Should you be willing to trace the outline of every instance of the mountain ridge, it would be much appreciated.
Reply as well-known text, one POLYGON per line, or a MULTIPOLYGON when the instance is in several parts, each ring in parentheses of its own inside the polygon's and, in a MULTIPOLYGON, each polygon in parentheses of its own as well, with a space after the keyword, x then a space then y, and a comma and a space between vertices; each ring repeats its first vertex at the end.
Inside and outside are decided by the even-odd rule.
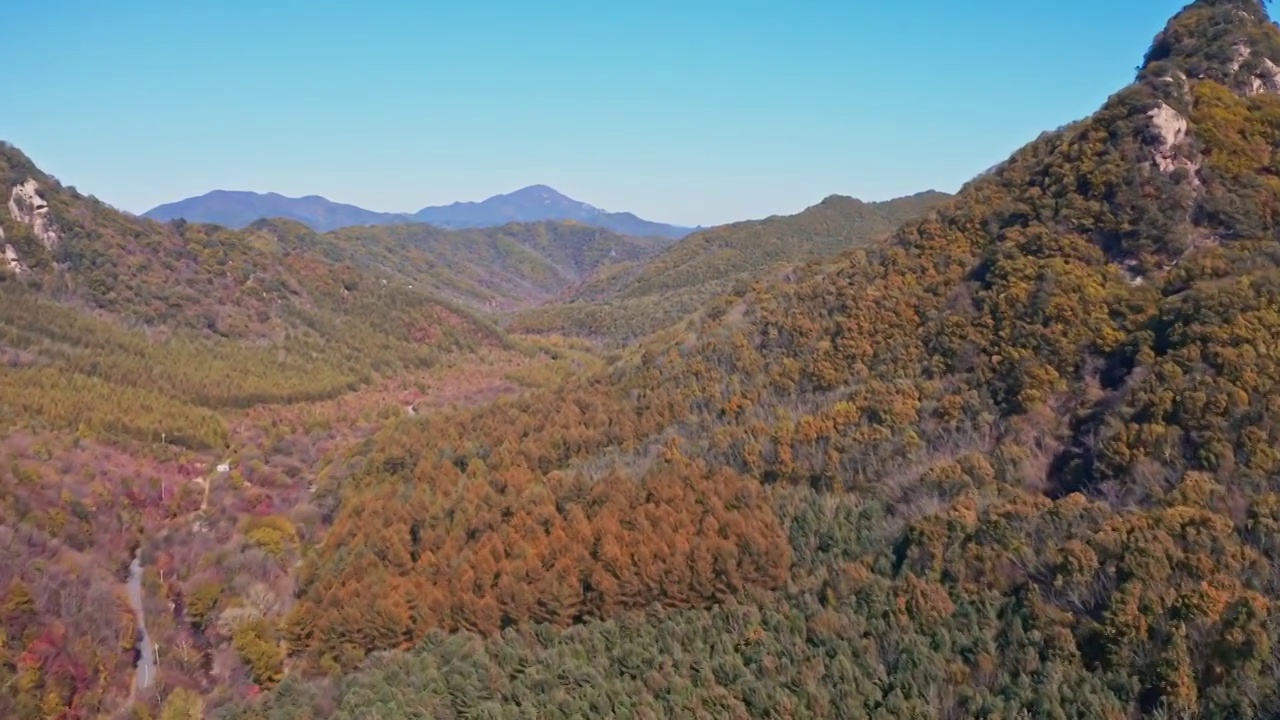
POLYGON ((503 311, 533 305, 550 299, 610 264, 642 262, 671 243, 667 238, 625 236, 604 228, 573 221, 511 222, 497 227, 448 229, 424 223, 348 227, 320 234, 295 220, 272 219, 256 221, 245 230, 265 233, 293 247, 308 248, 335 262, 348 263, 482 311, 503 311))
POLYGON ((934 189, 873 203, 834 193, 798 213, 736 222, 691 233, 642 263, 621 263, 606 267, 569 290, 559 303, 532 308, 515 316, 508 327, 529 332, 556 332, 625 342, 668 326, 701 309, 719 294, 732 291, 735 284, 754 280, 770 266, 777 268, 825 259, 876 240, 896 229, 902 222, 929 214, 954 197, 934 189))
POLYGON ((630 212, 610 212, 568 197, 546 185, 531 185, 509 193, 494 195, 479 201, 459 201, 446 205, 428 206, 411 213, 379 212, 313 195, 291 197, 272 192, 263 193, 237 190, 214 190, 202 195, 159 205, 143 213, 142 217, 164 222, 181 218, 191 222, 212 223, 239 230, 257 220, 278 217, 298 221, 320 232, 361 225, 390 225, 418 222, 448 229, 462 229, 500 226, 512 222, 536 222, 552 220, 574 220, 627 235, 663 237, 677 239, 697 229, 644 220, 630 212))

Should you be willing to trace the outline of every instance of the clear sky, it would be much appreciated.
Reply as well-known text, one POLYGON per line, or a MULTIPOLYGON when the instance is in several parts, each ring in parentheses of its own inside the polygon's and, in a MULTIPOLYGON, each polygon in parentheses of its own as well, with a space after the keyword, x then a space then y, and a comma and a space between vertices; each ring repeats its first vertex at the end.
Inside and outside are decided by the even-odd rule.
POLYGON ((1128 81, 1154 35, 1187 0, 543 0, 113 0, 29 0, 5 5, 0 133, 60 180, 131 212, 219 188, 319 195, 379 211, 414 211, 425 205, 474 200, 539 182, 607 210, 628 210, 652 220, 694 225, 796 212, 835 192, 874 201, 931 188, 950 191, 1045 130, 1086 115, 1128 81))

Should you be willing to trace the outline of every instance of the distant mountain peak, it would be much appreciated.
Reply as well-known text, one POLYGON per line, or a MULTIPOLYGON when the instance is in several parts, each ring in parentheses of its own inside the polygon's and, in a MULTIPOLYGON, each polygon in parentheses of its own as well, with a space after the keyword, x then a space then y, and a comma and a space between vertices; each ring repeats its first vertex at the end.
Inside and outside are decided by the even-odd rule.
POLYGON ((399 224, 421 222, 447 229, 498 227, 514 222, 574 221, 584 225, 599 227, 624 235, 679 239, 693 229, 644 220, 631 213, 612 213, 569 197, 546 184, 535 184, 479 201, 454 202, 449 205, 426 207, 413 214, 375 212, 352 205, 334 202, 320 195, 293 198, 273 192, 263 193, 233 190, 213 190, 203 195, 159 206, 143 214, 150 219, 168 221, 180 218, 196 223, 214 223, 233 228, 242 228, 260 219, 277 217, 295 220, 322 232, 350 226, 399 224))
POLYGON ((587 203, 576 200, 547 185, 536 184, 524 187, 509 193, 496 195, 488 199, 488 201, 501 201, 532 202, 546 204, 557 204, 572 207, 601 211, 597 208, 587 203))
POLYGON ((545 184, 533 184, 502 195, 495 195, 479 202, 457 202, 449 205, 424 208, 413 215, 414 220, 452 229, 484 227, 514 222, 574 221, 582 224, 604 228, 625 235, 662 237, 677 239, 686 236, 692 229, 644 220, 630 213, 613 213, 570 197, 545 184))
POLYGON ((536 194, 542 196, 549 196, 570 199, 563 194, 548 185, 536 184, 524 187, 509 194, 509 195, 532 194, 536 194))
POLYGON ((1182 87, 1188 78, 1213 80, 1244 94, 1280 91, 1280 33, 1261 0, 1196 0, 1174 15, 1153 41, 1140 66, 1138 80, 1148 82, 1173 80, 1175 88, 1182 87))

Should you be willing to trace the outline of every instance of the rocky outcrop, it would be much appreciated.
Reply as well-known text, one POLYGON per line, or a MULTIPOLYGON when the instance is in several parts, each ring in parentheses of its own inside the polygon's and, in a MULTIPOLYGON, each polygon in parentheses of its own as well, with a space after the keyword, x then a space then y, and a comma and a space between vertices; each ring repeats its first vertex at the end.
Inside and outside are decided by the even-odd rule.
MULTIPOLYGON (((1258 64, 1257 68, 1244 80, 1242 90, 1246 95, 1251 96, 1263 93, 1271 93, 1280 94, 1280 67, 1268 58, 1263 58, 1258 64)), ((1243 67, 1252 54, 1252 49, 1242 41, 1233 46, 1234 53, 1231 66, 1231 72, 1236 73, 1243 67)))
POLYGON ((15 274, 23 274, 28 270, 21 263, 16 251, 11 244, 5 244, 3 248, 4 258, 9 269, 15 274))
POLYGON ((58 247, 59 237, 49 216, 49 208, 47 202, 38 194, 39 186, 35 180, 30 179, 13 188, 8 205, 9 211, 14 220, 28 225, 39 240, 51 251, 58 247))
POLYGON ((1237 73, 1251 54, 1251 48, 1243 41, 1239 41, 1233 47, 1233 56, 1230 68, 1232 73, 1237 73))
POLYGON ((1195 181, 1198 164, 1183 154, 1181 146, 1187 135, 1188 127, 1187 119, 1166 103, 1162 102, 1147 114, 1151 121, 1150 128, 1154 141, 1153 155, 1156 166, 1165 174, 1169 174, 1180 168, 1185 168, 1195 181))
MULTIPOLYGON (((12 245, 5 243, 3 245, 3 255, 4 261, 10 271, 17 275, 26 272, 26 268, 21 263, 16 251, 12 245)), ((2 227, 0 230, 0 242, 3 242, 6 238, 2 227)))
POLYGON ((1280 67, 1268 59, 1263 59, 1259 69, 1252 74, 1245 89, 1247 94, 1252 95, 1263 93, 1275 93, 1280 94, 1280 67))

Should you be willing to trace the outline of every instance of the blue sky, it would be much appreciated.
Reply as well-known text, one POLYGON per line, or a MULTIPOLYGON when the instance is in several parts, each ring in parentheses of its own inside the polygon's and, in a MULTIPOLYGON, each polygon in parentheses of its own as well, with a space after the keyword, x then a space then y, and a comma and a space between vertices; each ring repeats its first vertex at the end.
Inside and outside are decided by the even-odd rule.
POLYGON ((1153 36, 1187 0, 776 0, 522 1, 260 0, 40 0, 6 7, 1 136, 64 182, 131 212, 217 188, 318 195, 376 210, 407 211, 543 183, 598 206, 671 223, 706 224, 797 211, 835 192, 875 201, 930 188, 953 190, 1039 133, 1088 114, 1129 80, 1153 36))

